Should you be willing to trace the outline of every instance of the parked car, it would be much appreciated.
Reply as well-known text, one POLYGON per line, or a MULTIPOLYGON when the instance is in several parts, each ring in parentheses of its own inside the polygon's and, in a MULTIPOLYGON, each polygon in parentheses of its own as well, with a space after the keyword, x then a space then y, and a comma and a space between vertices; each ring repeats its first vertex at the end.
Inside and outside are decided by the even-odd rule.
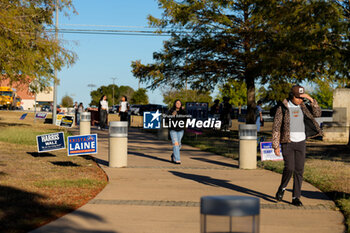
POLYGON ((321 127, 323 126, 323 122, 332 122, 333 120, 333 110, 331 109, 322 109, 321 117, 315 118, 315 120, 319 123, 321 127))
POLYGON ((47 105, 45 105, 41 107, 41 111, 46 112, 51 112, 52 111, 51 106, 47 105))
POLYGON ((262 113, 262 115, 264 122, 273 122, 274 119, 275 118, 270 115, 270 111, 268 110, 263 110, 262 113))
POLYGON ((114 105, 109 108, 109 113, 118 113, 119 109, 119 105, 114 105))
POLYGON ((140 109, 142 105, 131 105, 130 108, 130 114, 133 115, 140 115, 140 109))
POLYGON ((159 112, 163 113, 167 113, 168 109, 166 106, 154 104, 149 104, 145 105, 140 105, 138 116, 139 115, 143 116, 143 113, 146 112, 151 112, 159 110, 159 112))

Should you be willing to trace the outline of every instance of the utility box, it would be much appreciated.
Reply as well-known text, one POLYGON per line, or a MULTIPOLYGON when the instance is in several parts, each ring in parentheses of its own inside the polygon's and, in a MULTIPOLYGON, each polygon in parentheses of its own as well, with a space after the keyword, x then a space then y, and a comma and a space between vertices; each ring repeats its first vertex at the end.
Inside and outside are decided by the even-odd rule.
POLYGON ((256 169, 257 165, 257 126, 254 124, 240 124, 239 127, 239 168, 242 169, 256 169))
POLYGON ((259 233, 260 223, 260 201, 258 198, 245 196, 205 196, 201 197, 200 206, 201 219, 200 228, 200 233, 259 233))
POLYGON ((124 121, 112 121, 109 125, 109 167, 117 167, 115 168, 127 167, 127 148, 128 126, 128 122, 124 121))

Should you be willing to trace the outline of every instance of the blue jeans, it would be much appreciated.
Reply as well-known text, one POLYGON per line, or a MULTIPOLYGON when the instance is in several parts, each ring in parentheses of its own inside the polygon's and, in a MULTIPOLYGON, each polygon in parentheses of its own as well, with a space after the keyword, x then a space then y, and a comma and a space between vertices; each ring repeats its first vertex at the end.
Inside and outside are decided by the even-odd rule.
POLYGON ((77 112, 76 117, 76 121, 78 126, 80 123, 80 112, 77 112))
POLYGON ((180 158, 181 141, 184 134, 184 130, 179 131, 171 130, 170 129, 170 134, 173 146, 173 152, 175 160, 176 161, 181 161, 180 158), (174 144, 178 143, 177 144, 177 145, 174 144))
POLYGON ((260 117, 259 115, 256 119, 257 131, 258 133, 260 130, 261 124, 260 117))

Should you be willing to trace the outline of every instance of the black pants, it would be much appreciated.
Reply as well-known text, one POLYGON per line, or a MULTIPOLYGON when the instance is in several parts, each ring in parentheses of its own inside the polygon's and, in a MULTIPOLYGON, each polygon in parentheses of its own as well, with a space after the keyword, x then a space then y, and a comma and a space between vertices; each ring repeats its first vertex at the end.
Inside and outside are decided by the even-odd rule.
POLYGON ((120 112, 120 121, 128 121, 128 112, 120 112))
POLYGON ((101 108, 100 113, 100 122, 99 124, 101 129, 105 128, 106 126, 107 115, 107 111, 106 110, 102 110, 101 108))
POLYGON ((282 144, 282 151, 284 162, 284 168, 281 182, 280 189, 287 187, 288 184, 293 174, 293 197, 300 198, 301 194, 301 189, 302 185, 304 168, 306 148, 305 140, 300 142, 295 142, 282 144))

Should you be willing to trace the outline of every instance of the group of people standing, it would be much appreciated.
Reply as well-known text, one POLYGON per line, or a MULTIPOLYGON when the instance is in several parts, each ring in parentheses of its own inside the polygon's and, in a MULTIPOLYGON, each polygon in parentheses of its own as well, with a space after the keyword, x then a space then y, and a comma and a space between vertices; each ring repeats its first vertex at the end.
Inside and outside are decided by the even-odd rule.
MULTIPOLYGON (((107 128, 107 124, 108 108, 109 110, 108 104, 107 97, 108 96, 104 95, 100 98, 98 107, 99 117, 99 129, 101 129, 102 130, 107 128)), ((120 120, 123 121, 128 121, 128 111, 130 110, 130 106, 128 102, 127 103, 127 98, 126 96, 122 96, 118 111, 120 116, 120 120)))
POLYGON ((214 105, 210 108, 210 112, 211 116, 217 119, 221 120, 221 129, 224 131, 229 131, 229 129, 231 126, 231 120, 232 106, 229 102, 230 99, 227 97, 223 97, 223 101, 220 105, 220 101, 221 100, 217 99, 214 101, 214 105))
POLYGON ((75 102, 74 107, 73 105, 75 112, 75 117, 77 126, 78 125, 80 125, 80 116, 83 111, 84 113, 84 107, 82 102, 79 103, 79 106, 77 102, 75 102))

